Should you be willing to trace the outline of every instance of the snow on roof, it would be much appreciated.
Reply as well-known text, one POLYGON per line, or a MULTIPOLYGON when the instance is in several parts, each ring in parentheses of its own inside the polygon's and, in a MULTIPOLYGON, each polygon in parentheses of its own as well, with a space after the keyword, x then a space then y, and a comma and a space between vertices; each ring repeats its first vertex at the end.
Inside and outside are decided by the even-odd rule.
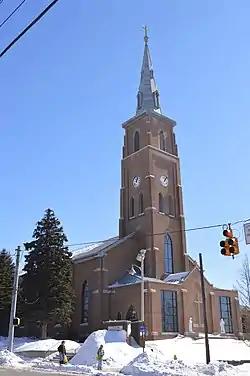
POLYGON ((93 243, 71 252, 73 253, 72 257, 73 261, 76 261, 83 258, 92 256, 98 253, 107 247, 115 243, 120 238, 116 237, 115 238, 111 238, 107 240, 100 242, 93 243))
POLYGON ((187 277, 189 274, 189 272, 179 272, 181 273, 176 273, 168 275, 164 280, 165 282, 170 283, 180 283, 184 281, 187 277))
MULTIPOLYGON (((166 284, 176 284, 181 283, 186 279, 189 274, 189 272, 181 272, 183 273, 179 273, 171 274, 163 280, 156 278, 144 277, 144 281, 146 282, 166 284)), ((108 286, 111 288, 120 287, 135 284, 137 284, 141 282, 141 276, 136 273, 135 275, 131 275, 128 271, 123 277, 112 284, 108 286)))
POLYGON ((101 242, 98 242, 90 244, 82 248, 72 251, 72 258, 73 262, 79 261, 86 258, 92 257, 96 255, 97 255, 103 251, 107 251, 111 248, 134 236, 136 232, 132 233, 131 233, 125 237, 120 239, 118 236, 116 237, 111 238, 101 242))

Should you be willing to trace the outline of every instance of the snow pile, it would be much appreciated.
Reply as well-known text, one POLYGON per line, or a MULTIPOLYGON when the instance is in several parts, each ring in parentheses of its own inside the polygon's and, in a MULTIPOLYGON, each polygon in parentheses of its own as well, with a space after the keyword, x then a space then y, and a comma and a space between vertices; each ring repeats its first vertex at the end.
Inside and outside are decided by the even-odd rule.
MULTIPOLYGON (((29 338, 25 337, 21 338, 16 337, 15 339, 14 337, 14 348, 16 348, 22 345, 30 342, 34 342, 36 340, 33 338, 29 338)), ((7 348, 7 346, 8 338, 0 336, 0 350, 7 348)))
MULTIPOLYGON (((150 347, 163 353, 165 357, 165 359, 172 360, 175 354, 179 360, 180 359, 187 363, 195 363, 200 362, 204 363, 206 359, 205 354, 205 343, 204 338, 197 340, 192 340, 191 338, 178 336, 178 337, 172 339, 168 339, 155 341, 147 341, 146 348, 150 347)), ((244 360, 250 359, 250 348, 243 341, 227 338, 229 339, 220 339, 222 338, 214 339, 209 338, 209 342, 211 359, 213 361, 244 360)))
MULTIPOLYGON (((60 344, 62 342, 54 339, 47 339, 45 340, 40 340, 31 342, 24 344, 17 348, 15 350, 16 353, 29 352, 33 351, 36 352, 46 352, 48 351, 53 352, 53 351, 57 352, 58 347, 60 344)), ((66 351, 69 353, 76 352, 80 347, 79 343, 70 340, 66 340, 65 343, 66 351)))
POLYGON ((0 366, 9 367, 19 368, 25 365, 25 362, 20 358, 13 353, 12 353, 7 350, 3 350, 1 351, 0 352, 0 366))
POLYGON ((213 376, 218 375, 229 376, 235 375, 233 366, 230 366, 224 363, 213 363, 208 365, 187 365, 182 362, 177 360, 168 361, 162 356, 153 352, 149 353, 146 352, 139 355, 129 363, 129 364, 122 368, 120 372, 126 375, 151 376, 186 376, 209 375, 213 376))
POLYGON ((105 353, 104 358, 104 367, 120 368, 122 367, 138 355, 142 351, 141 348, 136 348, 129 346, 126 342, 126 332, 123 330, 118 331, 112 330, 99 330, 92 333, 86 340, 77 353, 70 362, 73 365, 82 365, 93 366, 97 363, 96 359, 97 351, 100 345, 103 345, 105 353))

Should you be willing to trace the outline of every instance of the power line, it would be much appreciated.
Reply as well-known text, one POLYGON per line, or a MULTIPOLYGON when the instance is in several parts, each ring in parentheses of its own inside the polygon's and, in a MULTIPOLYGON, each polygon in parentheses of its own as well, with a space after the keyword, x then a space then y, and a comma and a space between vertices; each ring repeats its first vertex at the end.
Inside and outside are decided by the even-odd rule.
MULTIPOLYGON (((191 228, 187 229, 181 230, 166 231, 169 233, 171 233, 188 232, 202 230, 216 228, 226 226, 226 224, 224 223, 222 224, 217 224, 205 226, 191 228)), ((247 220, 241 220, 230 224, 233 226, 237 224, 244 223, 250 221, 250 219, 245 219, 247 220)), ((159 233, 146 234, 149 236, 160 235, 164 235, 167 232, 161 232, 159 233)))
POLYGON ((0 24, 0 28, 15 14, 20 7, 24 4, 26 0, 24 0, 11 12, 13 13, 9 13, 11 14, 0 24))
MULTIPOLYGON (((225 226, 225 223, 221 223, 223 224, 218 224, 203 226, 196 227, 182 230, 173 230, 167 231, 167 232, 172 234, 174 233, 187 232, 203 230, 209 229, 222 227, 225 226)), ((93 245, 97 243, 101 243, 112 240, 114 240, 118 237, 113 237, 111 238, 105 239, 97 241, 90 242, 86 242, 71 244, 67 245, 67 247, 85 246, 89 245, 89 246, 93 245)), ((232 226, 237 224, 244 223, 250 221, 250 217, 249 219, 242 220, 231 223, 232 226)), ((152 236, 163 235, 166 233, 166 230, 165 232, 153 233, 146 234, 146 236, 152 236)))
POLYGON ((53 0, 35 19, 11 42, 0 54, 0 59, 19 39, 33 26, 49 11, 59 0, 53 0))
MULTIPOLYGON (((148 236, 152 236, 163 235, 167 232, 169 234, 184 232, 198 231, 203 230, 217 228, 222 227, 226 225, 225 223, 220 223, 222 224, 216 224, 212 225, 202 226, 180 230, 175 230, 156 233, 150 233, 145 235, 148 236)), ((117 239, 117 236, 115 236, 110 238, 100 240, 85 242, 78 243, 66 244, 66 247, 89 246, 99 243, 103 243, 107 241, 111 241, 117 239)), ((249 219, 241 220, 231 223, 232 226, 250 221, 250 217, 249 219)), ((14 253, 10 255, 14 256, 16 254, 14 253)), ((23 249, 22 254, 23 256, 24 251, 23 249)))

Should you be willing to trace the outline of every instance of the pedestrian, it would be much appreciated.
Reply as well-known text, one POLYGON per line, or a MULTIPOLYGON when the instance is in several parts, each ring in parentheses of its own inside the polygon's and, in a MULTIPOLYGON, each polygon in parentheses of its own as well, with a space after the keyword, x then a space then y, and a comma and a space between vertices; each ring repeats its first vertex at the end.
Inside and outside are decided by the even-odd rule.
POLYGON ((98 370, 102 370, 103 361, 104 353, 103 345, 99 345, 101 346, 99 347, 97 352, 98 368, 97 366, 98 370))
POLYGON ((62 341, 58 348, 59 356, 59 364, 62 365, 66 363, 67 361, 66 352, 65 341, 62 341))

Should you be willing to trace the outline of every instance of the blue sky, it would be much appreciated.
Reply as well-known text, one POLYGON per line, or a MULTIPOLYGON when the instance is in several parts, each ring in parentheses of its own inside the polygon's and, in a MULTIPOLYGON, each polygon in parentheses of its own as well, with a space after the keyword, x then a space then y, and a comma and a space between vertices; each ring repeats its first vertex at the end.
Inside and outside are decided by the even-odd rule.
MULTIPOLYGON (((123 135, 121 123, 134 115, 143 49, 143 25, 148 24, 150 50, 164 114, 177 120, 176 135, 180 153, 186 228, 240 220, 250 217, 249 202, 249 177, 248 172, 250 129, 250 58, 249 45, 250 25, 249 21, 250 1, 242 0, 239 4, 233 1, 199 0, 159 0, 156 5, 150 0, 102 1, 62 0, 0 60, 1 106, 0 137, 1 205, 1 246, 13 250, 18 245, 30 240, 36 221, 40 219, 47 207, 52 207, 62 222, 71 244, 103 239, 116 235, 118 231, 120 175, 120 163, 123 135)), ((192 232, 187 235, 188 251, 196 259, 201 250, 204 255, 204 266, 208 277, 216 286, 231 287, 235 280, 244 254, 250 249, 245 246, 241 225, 236 225, 236 232, 240 237, 241 255, 234 260, 220 256, 221 228, 192 232)), ((39 0, 27 2, 13 19, 0 29, 0 49, 4 48, 50 1, 39 0)), ((0 22, 18 4, 20 0, 4 1, 0 6, 0 22)))

